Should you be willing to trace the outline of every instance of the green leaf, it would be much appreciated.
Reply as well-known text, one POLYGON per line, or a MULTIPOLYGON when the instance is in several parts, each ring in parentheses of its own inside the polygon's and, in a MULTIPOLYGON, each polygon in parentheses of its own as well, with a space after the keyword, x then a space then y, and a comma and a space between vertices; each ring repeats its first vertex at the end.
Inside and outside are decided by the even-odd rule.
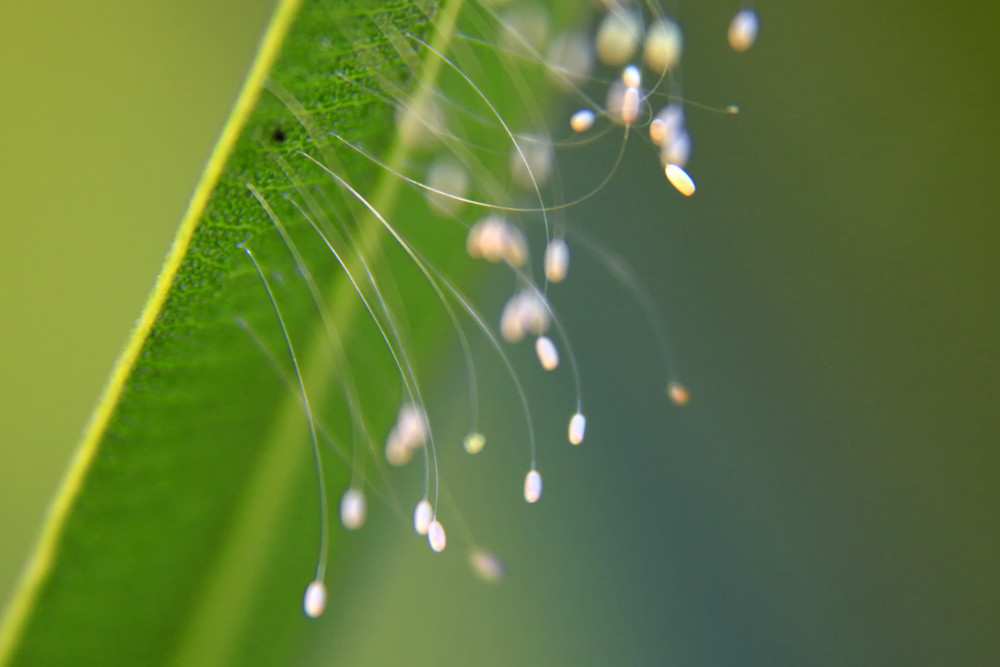
MULTIPOLYGON (((197 189, 156 286, 111 379, 52 510, 40 544, 0 630, 0 663, 244 664, 284 662, 307 621, 300 612, 301 595, 313 569, 316 550, 316 489, 300 401, 270 360, 286 358, 283 340, 260 280, 240 245, 249 245, 279 293, 286 324, 305 361, 304 376, 319 406, 340 371, 321 354, 328 342, 307 291, 290 285, 298 270, 265 210, 249 190, 252 184, 281 220, 295 219, 295 209, 284 195, 312 190, 342 196, 328 175, 303 158, 300 151, 323 157, 354 183, 367 186, 374 204, 387 214, 411 204, 415 196, 361 155, 323 138, 323 128, 333 128, 397 165, 409 159, 405 149, 389 146, 392 108, 375 90, 397 89, 412 75, 431 82, 441 73, 441 59, 404 62, 399 41, 403 33, 422 34, 433 14, 436 40, 447 40, 462 3, 456 0, 439 9, 403 0, 321 1, 280 1, 244 88, 197 189), (267 642, 255 641, 266 628, 267 642)), ((303 250, 359 372, 359 392, 367 401, 365 418, 373 424, 387 424, 399 403, 383 389, 393 378, 381 343, 339 268, 315 238, 303 250)), ((344 210, 351 218, 359 252, 370 258, 375 270, 395 274, 402 259, 379 245, 380 227, 372 217, 356 215, 356 204, 324 203, 329 216, 344 210)), ((431 353, 441 316, 410 316, 414 350, 431 353)), ((351 467, 328 456, 328 482, 345 485, 351 467)), ((403 276, 396 297, 403 303, 427 301, 403 276)), ((461 237, 451 232, 424 236, 427 244, 455 244, 461 237)), ((290 233, 301 241, 312 233, 300 217, 290 233)))

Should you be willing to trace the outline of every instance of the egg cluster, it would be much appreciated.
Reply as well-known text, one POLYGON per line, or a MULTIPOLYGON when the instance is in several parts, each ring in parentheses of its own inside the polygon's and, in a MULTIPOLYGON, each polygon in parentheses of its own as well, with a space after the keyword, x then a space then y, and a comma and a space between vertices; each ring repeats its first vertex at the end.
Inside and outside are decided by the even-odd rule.
MULTIPOLYGON (((413 217, 442 217, 464 227, 466 257, 502 268, 514 280, 513 292, 495 317, 486 316, 405 233, 407 210, 389 213, 341 172, 306 149, 297 155, 322 172, 334 188, 404 252, 443 307, 461 345, 467 368, 472 418, 461 444, 469 455, 486 447, 487 435, 479 431, 475 364, 462 319, 469 321, 495 347, 519 396, 528 434, 530 461, 523 479, 523 500, 536 504, 542 497, 542 475, 538 469, 532 411, 518 372, 506 350, 530 338, 542 370, 556 371, 564 361, 575 381, 576 407, 568 412, 567 442, 579 446, 584 441, 587 422, 580 388, 580 373, 565 326, 550 301, 550 286, 563 283, 569 278, 571 247, 583 249, 638 301, 652 323, 666 359, 665 334, 655 304, 624 260, 568 224, 565 212, 596 195, 612 176, 631 134, 646 134, 657 151, 668 182, 685 197, 697 191, 688 169, 692 142, 684 121, 689 102, 679 94, 685 36, 679 23, 653 2, 604 1, 598 16, 577 18, 578 23, 555 30, 549 17, 554 11, 536 3, 483 2, 475 4, 478 32, 456 27, 463 17, 451 15, 446 1, 434 17, 438 23, 427 36, 396 31, 387 34, 404 60, 434 71, 431 77, 414 68, 412 88, 350 80, 350 85, 382 96, 394 109, 394 141, 405 160, 378 154, 330 127, 317 142, 348 152, 377 166, 383 177, 422 191, 426 209, 413 217), (557 173, 564 152, 620 131, 622 141, 617 160, 597 187, 566 197, 557 173), (530 93, 543 81, 549 84, 547 108, 577 104, 568 119, 554 121, 530 93), (500 76, 515 109, 502 104, 487 78, 500 76), (531 223, 540 226, 545 238, 537 262, 532 252, 531 223), (491 69, 468 54, 488 50, 498 67, 491 69), (590 32, 580 27, 580 21, 593 21, 590 32)), ((403 389, 395 422, 387 430, 384 442, 375 448, 350 373, 343 373, 344 395, 357 430, 369 439, 369 448, 343 456, 356 472, 367 455, 378 465, 404 466, 421 457, 424 463, 424 491, 412 508, 412 527, 436 554, 447 548, 446 530, 439 516, 438 490, 440 477, 433 427, 391 297, 348 226, 323 214, 304 192, 288 197, 298 215, 331 252, 381 336, 403 389)), ((294 368, 295 380, 308 418, 318 467, 321 464, 320 441, 327 438, 311 406, 292 342, 266 273, 248 246, 245 249, 270 295, 294 368)), ((340 496, 340 522, 350 532, 367 522, 369 482, 363 473, 352 474, 350 486, 340 496)), ((334 328, 286 225, 265 196, 249 185, 294 257, 330 330, 334 328)), ((310 618, 323 613, 327 599, 325 576, 326 532, 321 537, 320 563, 302 601, 310 618)), ((745 51, 754 43, 759 28, 755 12, 744 8, 732 18, 727 39, 734 50, 745 51)), ((473 545, 468 562, 482 580, 493 582, 503 578, 504 566, 498 555, 473 545)), ((670 374, 666 395, 677 406, 690 401, 688 390, 670 374)), ((326 495, 322 470, 318 470, 324 522, 326 495)), ((345 368, 351 367, 345 350, 339 351, 345 368)))

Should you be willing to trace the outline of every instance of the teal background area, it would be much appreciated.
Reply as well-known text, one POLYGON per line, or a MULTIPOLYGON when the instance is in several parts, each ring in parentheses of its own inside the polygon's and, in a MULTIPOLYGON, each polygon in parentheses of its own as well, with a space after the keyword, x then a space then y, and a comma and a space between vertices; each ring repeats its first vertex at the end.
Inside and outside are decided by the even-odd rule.
MULTIPOLYGON (((1000 9, 990 3, 804 3, 758 2, 762 28, 758 44, 747 55, 729 52, 724 31, 736 3, 683 3, 677 12, 686 33, 685 95, 708 105, 740 104, 738 118, 688 109, 698 194, 685 201, 665 183, 652 148, 634 140, 614 181, 570 219, 629 259, 667 315, 675 361, 694 398, 684 410, 669 405, 650 329, 598 264, 575 251, 569 282, 553 290, 553 302, 565 316, 582 368, 589 435, 580 449, 564 445, 564 418, 573 409, 567 370, 543 377, 526 348, 514 350, 538 416, 545 495, 536 508, 518 500, 524 457, 523 427, 499 366, 484 345, 476 351, 493 400, 483 419, 491 444, 475 460, 454 449, 443 454, 450 489, 480 543, 505 554, 510 575, 501 587, 483 586, 466 572, 460 537, 438 558, 399 527, 375 518, 348 560, 350 572, 302 656, 319 664, 427 664, 722 665, 991 664, 1000 661, 998 539, 998 238, 996 38, 1000 9)), ((208 151, 238 88, 268 10, 267 3, 179 2, 161 6, 104 2, 51 15, 44 4, 0 8, 9 35, 0 46, 0 125, 7 129, 0 191, 7 210, 0 224, 0 305, 3 315, 0 396, 0 597, 6 597, 125 333, 139 310, 208 151)), ((607 142, 563 161, 569 186, 599 181, 615 146, 607 142)), ((441 373, 434 400, 464 405, 457 351, 454 370, 441 373)))

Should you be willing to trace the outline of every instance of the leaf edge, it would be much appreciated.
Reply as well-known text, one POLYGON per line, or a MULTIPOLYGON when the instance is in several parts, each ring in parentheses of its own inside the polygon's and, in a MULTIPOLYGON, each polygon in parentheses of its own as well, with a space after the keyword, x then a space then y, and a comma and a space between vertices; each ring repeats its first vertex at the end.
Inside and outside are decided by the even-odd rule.
POLYGON ((116 360, 97 405, 84 430, 84 434, 59 485, 59 489, 49 505, 41 530, 0 621, 0 665, 7 665, 14 654, 36 600, 53 567, 65 524, 79 494, 122 393, 165 302, 211 195, 259 98, 287 35, 304 0, 279 0, 259 42, 253 61, 232 109, 206 163, 155 283, 121 353, 116 360))

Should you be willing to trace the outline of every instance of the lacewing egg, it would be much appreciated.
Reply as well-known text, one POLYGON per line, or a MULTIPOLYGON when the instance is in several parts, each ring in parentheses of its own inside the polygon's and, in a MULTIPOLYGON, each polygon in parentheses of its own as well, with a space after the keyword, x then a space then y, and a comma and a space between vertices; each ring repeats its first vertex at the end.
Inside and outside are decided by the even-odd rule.
POLYGON ((385 450, 385 454, 387 462, 392 465, 398 467, 407 464, 412 458, 413 454, 412 450, 408 449, 400 440, 391 438, 387 442, 385 450))
POLYGON ((658 117, 654 117, 650 123, 649 128, 649 134, 652 142, 657 145, 662 145, 666 134, 666 127, 664 121, 658 117))
POLYGON ((499 582, 505 576, 505 567, 501 559, 494 554, 480 549, 476 549, 470 552, 469 559, 470 565, 477 576, 484 581, 491 583, 499 582))
POLYGON ((399 411, 396 424, 391 431, 386 441, 385 454, 388 462, 393 465, 400 466, 409 462, 417 449, 424 444, 427 436, 425 416, 420 408, 411 404, 405 404, 399 411))
POLYGON ((533 53, 545 52, 549 41, 550 29, 548 13, 541 4, 525 3, 504 12, 500 19, 500 43, 502 47, 514 53, 529 56, 533 53))
POLYGON ((524 328, 521 320, 520 305, 520 301, 517 294, 507 301, 501 315, 500 326, 500 332, 503 339, 509 343, 516 343, 523 339, 525 334, 524 328))
POLYGON ((538 294, 532 290, 526 289, 516 294, 508 300, 502 312, 500 326, 501 335, 508 343, 516 343, 523 339, 526 333, 538 335, 545 333, 550 324, 549 314, 546 304, 538 294))
POLYGON ((594 125, 596 118, 595 113, 589 109, 581 109, 573 114, 570 119, 570 126, 573 131, 580 133, 587 131, 594 125))
POLYGON ((684 130, 684 114, 683 107, 676 103, 671 103, 661 109, 650 123, 650 137, 656 145, 663 146, 673 142, 684 130))
POLYGON ((624 98, 627 87, 620 81, 616 80, 609 86, 606 97, 605 108, 606 113, 609 119, 617 123, 621 123, 622 109, 624 102, 624 98))
POLYGON ((432 190, 425 191, 425 196, 429 204, 448 213, 455 213, 463 206, 463 202, 446 195, 453 195, 464 198, 468 193, 469 187, 469 175, 464 166, 451 158, 443 158, 434 161, 427 170, 426 183, 432 190))
POLYGON ((665 17, 657 20, 648 29, 645 44, 645 60, 650 69, 659 74, 671 71, 676 67, 681 58, 683 47, 683 34, 679 26, 675 21, 665 17))
POLYGON ((559 283, 565 279, 568 272, 569 260, 569 249, 565 240, 561 237, 553 237, 547 244, 544 257, 544 268, 546 277, 550 282, 559 283))
POLYGON ((568 438, 570 443, 576 445, 580 444, 584 439, 586 424, 586 418, 580 413, 575 413, 572 417, 569 423, 568 432, 568 438))
POLYGON ((422 94, 417 93, 396 106, 395 119, 398 135, 402 144, 413 148, 422 149, 431 147, 445 131, 446 124, 444 112, 433 97, 429 94, 422 94))
POLYGON ((467 240, 467 249, 470 256, 474 258, 482 258, 491 263, 499 262, 503 256, 505 240, 505 227, 506 223, 499 215, 491 214, 478 221, 470 230, 467 240))
POLYGON ((542 296, 532 289, 526 289, 520 293, 520 304, 519 313, 523 329, 527 332, 536 335, 541 335, 548 330, 550 323, 549 310, 542 296))
POLYGON ((689 402, 690 398, 689 392, 685 386, 677 382, 671 382, 668 389, 669 396, 673 403, 680 406, 685 405, 689 402))
POLYGON ((571 31, 558 34, 553 40, 546 54, 549 79, 558 87, 565 90, 583 84, 592 73, 594 61, 594 55, 588 38, 583 32, 571 31))
POLYGON ((691 146, 690 136, 686 131, 682 131, 672 140, 663 144, 661 151, 661 161, 665 164, 674 164, 682 167, 686 166, 690 156, 691 146))
POLYGON ((539 500, 542 492, 542 479, 540 473, 536 470, 532 469, 526 476, 524 486, 524 494, 525 500, 529 503, 534 503, 539 500))
POLYGON ((638 67, 634 65, 629 65, 623 70, 622 81, 627 87, 634 88, 638 88, 641 84, 641 73, 638 67))
POLYGON ((486 440, 483 434, 476 432, 466 435, 463 441, 463 446, 466 452, 473 455, 479 453, 484 448, 486 440))
POLYGON ((536 185, 541 186, 549 180, 555 166, 555 151, 551 139, 544 135, 525 135, 520 138, 516 147, 512 146, 510 156, 510 167, 512 180, 518 185, 526 189, 533 189, 536 185))
POLYGON ((523 233, 517 226, 508 223, 506 227, 502 252, 502 258, 514 267, 522 267, 526 263, 528 256, 528 245, 523 233))
POLYGON ((446 546, 446 535, 442 524, 436 520, 432 520, 428 526, 427 536, 431 549, 436 553, 442 552, 446 546))
POLYGON ((728 30, 728 40, 730 45, 735 51, 742 52, 746 51, 755 43, 759 29, 759 21, 755 12, 750 9, 741 9, 733 18, 730 23, 728 30))
POLYGON ((608 89, 605 107, 608 118, 617 124, 630 124, 638 113, 638 107, 641 97, 638 93, 638 89, 629 87, 619 80, 615 80, 608 89))
POLYGON ((627 125, 633 124, 636 120, 640 111, 641 97, 639 89, 635 87, 626 87, 622 98, 620 114, 621 122, 627 125))
POLYGON ((427 499, 422 499, 416 506, 414 513, 414 528, 417 533, 424 536, 428 533, 429 527, 433 518, 433 509, 430 503, 427 499))
POLYGON ((306 615, 310 618, 317 618, 324 612, 327 599, 327 591, 325 585, 322 581, 315 580, 308 585, 303 598, 303 609, 306 615))
POLYGON ((503 259, 506 242, 506 222, 498 216, 489 216, 484 223, 480 237, 480 249, 482 257, 493 264, 503 259))
POLYGON ((676 164, 667 164, 665 170, 666 175, 671 184, 682 194, 686 196, 690 196, 694 194, 696 190, 695 183, 683 168, 676 164))
POLYGON ((545 336, 540 336, 536 341, 536 352, 543 369, 550 371, 555 369, 559 363, 559 355, 556 347, 552 340, 545 336))
POLYGON ((642 25, 640 17, 632 11, 619 7, 605 15, 598 28, 596 38, 596 52, 601 61, 610 66, 622 66, 636 53, 642 33, 642 25))
POLYGON ((489 214, 480 220, 471 227, 466 239, 466 249, 471 258, 481 258, 493 264, 503 260, 515 267, 522 267, 527 260, 528 254, 527 242, 522 231, 499 214, 489 214))
POLYGON ((347 530, 356 530, 362 527, 366 519, 366 501, 363 492, 359 489, 349 488, 344 494, 341 500, 340 509, 341 522, 347 530))

